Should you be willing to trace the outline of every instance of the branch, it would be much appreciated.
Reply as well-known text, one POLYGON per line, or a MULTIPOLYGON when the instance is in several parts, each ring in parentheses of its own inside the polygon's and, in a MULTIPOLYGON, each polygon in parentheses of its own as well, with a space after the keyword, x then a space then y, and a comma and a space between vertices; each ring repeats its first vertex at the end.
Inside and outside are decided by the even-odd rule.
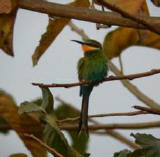
POLYGON ((134 149, 140 149, 141 147, 135 143, 134 143, 130 140, 128 139, 124 136, 118 132, 116 131, 110 130, 106 130, 103 132, 97 132, 93 131, 92 134, 101 135, 109 135, 113 137, 113 138, 117 140, 117 139, 130 147, 134 149))
MULTIPOLYGON (((160 105, 153 100, 147 96, 142 92, 134 85, 132 84, 127 80, 121 80, 122 84, 135 96, 141 101, 147 105, 148 106, 152 108, 154 108, 158 110, 160 110, 160 105)), ((110 70, 115 74, 118 76, 121 76, 121 73, 117 67, 111 62, 110 61, 109 66, 110 70)))
POLYGON ((158 110, 146 107, 138 106, 134 106, 134 108, 139 110, 147 112, 153 114, 160 115, 160 110, 158 110))
POLYGON ((155 25, 153 25, 147 22, 144 18, 140 16, 136 16, 129 13, 121 9, 117 6, 112 4, 105 0, 98 0, 99 4, 100 2, 101 4, 109 9, 111 9, 111 10, 116 12, 120 14, 124 17, 132 20, 138 22, 136 23, 141 24, 145 27, 149 29, 149 30, 158 34, 160 34, 160 28, 155 25))
MULTIPOLYGON (((152 122, 136 123, 119 123, 109 124, 89 125, 89 130, 92 130, 90 131, 94 130, 109 129, 142 129, 155 128, 160 127, 160 121, 154 121, 156 122, 152 122)), ((60 129, 65 130, 76 130, 78 129, 78 125, 63 125, 65 126, 60 126, 60 129)))
POLYGON ((85 30, 78 28, 71 20, 68 25, 70 26, 71 30, 75 32, 82 37, 83 40, 88 40, 89 39, 88 35, 83 31, 85 30))
MULTIPOLYGON (((147 29, 143 25, 131 20, 124 18, 116 13, 110 12, 104 12, 91 9, 89 9, 82 7, 67 6, 65 5, 53 3, 41 0, 20 0, 19 3, 19 7, 23 8, 24 9, 35 11, 37 12, 49 14, 53 16, 70 18, 80 20, 109 25, 116 25, 125 27, 129 27, 141 29, 147 29)), ((158 29, 160 26, 160 18, 156 17, 152 17, 144 16, 140 18, 144 20, 148 23, 152 24, 152 26, 156 26, 158 29)), ((134 16, 137 17, 138 19, 138 16, 134 16)))
POLYGON ((154 75, 160 73, 160 69, 155 69, 151 70, 147 72, 140 73, 128 75, 120 76, 110 76, 100 81, 93 81, 95 82, 87 81, 79 82, 75 83, 71 83, 67 84, 68 83, 62 84, 58 84, 54 83, 50 84, 34 83, 32 83, 32 85, 42 87, 61 87, 68 88, 82 85, 87 84, 95 84, 104 82, 109 81, 119 80, 123 80, 126 79, 131 80, 135 79, 149 76, 154 75))
MULTIPOLYGON (((133 116, 145 114, 152 114, 147 112, 147 111, 137 111, 133 112, 129 112, 115 113, 100 114, 90 115, 88 117, 89 119, 93 118, 104 117, 119 116, 133 116)), ((67 118, 60 120, 56 120, 61 123, 62 123, 66 122, 79 120, 80 117, 78 116, 79 117, 67 118)))
POLYGON ((35 136, 31 134, 22 134, 26 137, 28 137, 36 141, 42 146, 46 148, 50 153, 58 157, 65 157, 54 149, 55 148, 50 147, 38 138, 35 136))

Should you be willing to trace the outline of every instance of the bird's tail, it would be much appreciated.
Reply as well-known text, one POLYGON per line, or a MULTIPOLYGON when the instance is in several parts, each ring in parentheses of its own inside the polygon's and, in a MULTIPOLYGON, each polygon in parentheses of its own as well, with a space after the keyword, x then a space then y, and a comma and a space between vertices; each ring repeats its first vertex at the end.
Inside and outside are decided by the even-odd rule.
POLYGON ((83 94, 82 102, 81 113, 80 117, 79 126, 78 132, 79 134, 82 130, 85 131, 88 135, 88 109, 89 101, 90 91, 88 94, 84 95, 83 94))

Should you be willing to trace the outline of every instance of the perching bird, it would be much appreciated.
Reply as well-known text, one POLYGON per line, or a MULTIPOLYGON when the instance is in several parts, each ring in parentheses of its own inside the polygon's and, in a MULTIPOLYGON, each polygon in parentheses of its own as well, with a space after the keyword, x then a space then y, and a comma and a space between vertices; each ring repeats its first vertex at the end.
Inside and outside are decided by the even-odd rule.
MULTIPOLYGON (((78 43, 82 45, 82 48, 84 52, 84 57, 82 57, 79 61, 77 66, 78 74, 79 81, 100 81, 105 78, 106 74, 107 76, 108 70, 107 60, 105 57, 102 52, 102 47, 100 43, 94 40, 88 40, 84 42, 75 40, 71 40, 78 43)), ((88 135, 88 111, 89 97, 94 86, 99 84, 97 83, 98 84, 81 85, 80 88, 80 96, 82 96, 82 103, 80 120, 79 124, 79 128, 78 132, 80 132, 82 130, 84 130, 88 135)))

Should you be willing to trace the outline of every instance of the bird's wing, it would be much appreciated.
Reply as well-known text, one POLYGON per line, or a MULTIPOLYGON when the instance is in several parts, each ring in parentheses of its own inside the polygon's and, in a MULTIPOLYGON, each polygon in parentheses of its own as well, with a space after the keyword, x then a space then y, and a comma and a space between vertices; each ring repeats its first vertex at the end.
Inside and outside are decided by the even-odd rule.
POLYGON ((85 58, 81 58, 78 63, 77 67, 78 73, 78 77, 81 82, 83 80, 82 75, 84 68, 83 69, 85 62, 85 58))

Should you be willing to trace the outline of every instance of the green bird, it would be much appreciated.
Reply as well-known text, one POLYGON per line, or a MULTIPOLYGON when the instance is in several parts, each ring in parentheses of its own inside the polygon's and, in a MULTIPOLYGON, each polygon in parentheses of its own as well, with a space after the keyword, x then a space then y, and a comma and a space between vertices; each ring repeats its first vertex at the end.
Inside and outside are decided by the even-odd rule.
MULTIPOLYGON (((77 66, 78 74, 79 81, 100 81, 106 77, 108 72, 107 58, 103 55, 102 48, 101 44, 98 42, 94 40, 89 40, 82 42, 83 41, 71 40, 78 43, 82 45, 82 48, 84 52, 84 57, 82 57, 79 61, 77 66)), ((98 85, 98 83, 94 84, 80 85, 80 96, 82 96, 82 103, 80 119, 78 132, 80 132, 82 130, 84 130, 88 135, 88 112, 89 98, 94 86, 98 85)))

